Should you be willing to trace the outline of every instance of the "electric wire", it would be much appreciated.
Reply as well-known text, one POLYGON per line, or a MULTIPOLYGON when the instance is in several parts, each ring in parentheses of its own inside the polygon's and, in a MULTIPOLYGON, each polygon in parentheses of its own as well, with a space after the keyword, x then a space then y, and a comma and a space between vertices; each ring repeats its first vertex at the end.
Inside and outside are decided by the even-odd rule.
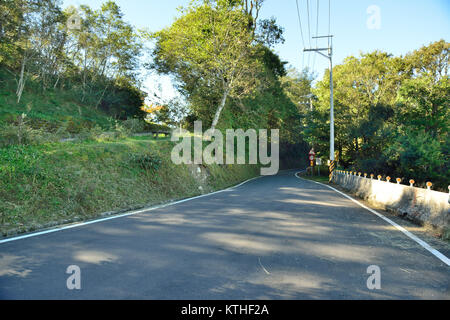
MULTIPOLYGON (((298 19, 299 23, 300 32, 303 46, 304 49, 305 47, 305 43, 303 33, 301 21, 301 19, 299 7, 298 0, 296 0, 297 14, 298 19)), ((302 52, 302 63, 301 67, 302 71, 304 67, 304 55, 305 55, 303 51, 302 52)))
MULTIPOLYGON (((307 9, 307 13, 308 31, 308 36, 309 48, 311 48, 311 42, 310 19, 310 11, 309 0, 306 1, 307 9)), ((311 55, 309 51, 308 54, 308 71, 310 72, 311 69, 309 68, 311 67, 310 62, 311 55)))
MULTIPOLYGON (((318 36, 319 24, 319 1, 321 0, 317 0, 317 7, 316 24, 316 37, 318 36)), ((317 55, 314 55, 313 62, 313 71, 315 70, 316 56, 317 55)), ((318 39, 316 38, 315 44, 316 50, 318 47, 318 39)))

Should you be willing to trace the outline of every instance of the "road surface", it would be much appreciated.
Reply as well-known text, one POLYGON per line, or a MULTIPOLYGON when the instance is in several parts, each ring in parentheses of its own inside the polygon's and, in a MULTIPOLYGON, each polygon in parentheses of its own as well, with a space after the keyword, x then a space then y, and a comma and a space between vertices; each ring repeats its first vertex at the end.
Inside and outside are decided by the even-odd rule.
MULTIPOLYGON (((450 267, 412 240, 378 217, 336 192, 313 182, 299 179, 290 171, 274 176, 263 177, 226 191, 170 206, 137 214, 0 244, 0 299, 450 299, 450 267), (80 289, 68 290, 66 269, 73 265, 80 267, 80 289), (368 266, 379 266, 381 289, 368 289, 367 282, 369 277, 368 266)), ((432 245, 449 258, 449 244, 436 242, 432 245)))

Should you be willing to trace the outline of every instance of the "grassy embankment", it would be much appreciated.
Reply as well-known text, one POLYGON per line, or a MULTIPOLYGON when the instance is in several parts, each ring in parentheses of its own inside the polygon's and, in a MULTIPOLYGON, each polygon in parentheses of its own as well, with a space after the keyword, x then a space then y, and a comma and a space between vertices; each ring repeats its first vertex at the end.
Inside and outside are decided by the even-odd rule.
POLYGON ((170 159, 173 142, 147 137, 130 137, 131 131, 124 132, 121 124, 117 127, 111 116, 86 104, 80 103, 74 92, 57 89, 49 89, 43 94, 38 82, 28 81, 20 103, 16 103, 15 83, 6 71, 0 69, 0 235, 4 236, 41 229, 56 225, 95 218, 106 212, 117 211, 158 204, 172 200, 194 196, 230 186, 259 174, 257 166, 245 166, 241 165, 227 166, 210 165, 201 167, 201 174, 196 166, 174 165, 170 159), (74 142, 60 142, 62 138, 75 135, 81 139, 74 142), (113 131, 113 135, 106 135, 103 131, 113 131), (20 125, 21 114, 27 115, 20 125))
POLYGON ((170 155, 173 143, 166 140, 154 140, 148 137, 135 137, 108 141, 93 141, 57 143, 34 146, 13 146, 0 149, 0 231, 4 235, 40 229, 54 225, 98 217, 101 213, 153 205, 171 200, 193 196, 230 186, 259 174, 256 166, 237 165, 229 166, 210 165, 201 167, 201 173, 197 172, 197 167, 173 164, 170 155), (155 159, 162 162, 151 162, 155 159))

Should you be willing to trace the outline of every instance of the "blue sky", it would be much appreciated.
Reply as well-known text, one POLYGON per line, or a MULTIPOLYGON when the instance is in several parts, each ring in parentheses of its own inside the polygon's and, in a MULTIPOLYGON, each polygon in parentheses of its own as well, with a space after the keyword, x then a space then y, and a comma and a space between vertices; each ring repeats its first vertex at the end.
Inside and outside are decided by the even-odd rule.
MULTIPOLYGON (((450 41, 450 0, 331 0, 331 32, 334 36, 334 64, 341 63, 348 55, 357 55, 361 52, 368 52, 379 49, 397 55, 405 54, 422 46, 441 39, 450 41), (372 16, 366 12, 370 6, 377 6, 380 11, 380 29, 368 29, 367 20, 372 16)), ((303 53, 303 46, 297 13, 296 0, 265 0, 261 14, 262 18, 275 17, 280 25, 285 29, 284 36, 286 40, 284 44, 277 45, 274 49, 282 59, 298 69, 309 66, 317 73, 318 78, 322 78, 324 71, 328 66, 328 60, 315 53, 303 53)), ((155 31, 170 25, 177 15, 177 7, 188 4, 191 0, 115 0, 124 12, 126 20, 139 28, 147 27, 150 31, 155 31)), ((317 5, 319 1, 319 12, 318 35, 328 34, 328 0, 298 0, 305 46, 309 46, 307 4, 310 8, 309 21, 309 34, 312 36, 316 34, 317 5)), ((149 75, 145 83, 149 90, 156 90, 156 83, 160 82, 163 88, 163 94, 167 96, 173 96, 174 92, 170 88, 170 80, 149 75)), ((97 9, 105 0, 63 0, 63 6, 85 4, 97 9)), ((327 45, 326 40, 321 40, 319 47, 327 45)), ((315 41, 311 40, 311 45, 315 47, 315 41)))

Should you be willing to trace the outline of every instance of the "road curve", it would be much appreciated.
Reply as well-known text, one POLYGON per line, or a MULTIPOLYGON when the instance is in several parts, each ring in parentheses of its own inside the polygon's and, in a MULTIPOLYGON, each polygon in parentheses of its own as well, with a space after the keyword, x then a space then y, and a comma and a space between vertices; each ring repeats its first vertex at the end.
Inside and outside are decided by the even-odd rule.
MULTIPOLYGON (((0 244, 0 299, 450 299, 450 268, 418 244, 378 217, 332 190, 312 182, 296 178, 292 170, 273 176, 263 177, 226 191, 146 212, 0 244), (66 269, 73 264, 80 268, 81 289, 68 290, 66 269), (379 266, 381 289, 369 289, 366 282, 371 275, 367 272, 368 266, 379 266)), ((442 244, 448 258, 449 249, 448 244, 442 244)))

